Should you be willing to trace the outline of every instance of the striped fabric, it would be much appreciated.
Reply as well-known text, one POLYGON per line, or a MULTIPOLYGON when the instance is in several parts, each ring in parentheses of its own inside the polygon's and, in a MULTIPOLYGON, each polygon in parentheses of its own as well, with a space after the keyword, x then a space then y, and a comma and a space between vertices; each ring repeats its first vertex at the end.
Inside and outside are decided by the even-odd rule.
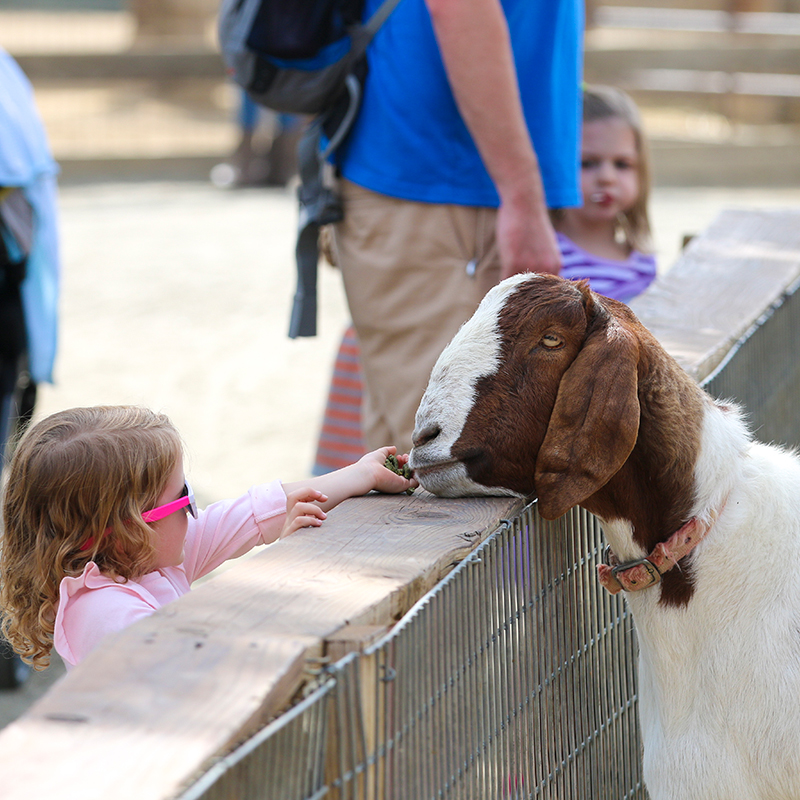
POLYGON ((561 277, 572 280, 589 279, 592 290, 600 294, 626 303, 644 291, 656 277, 656 261, 653 255, 632 251, 628 259, 623 262, 614 261, 589 253, 578 246, 563 234, 557 232, 557 238, 562 257, 561 277))
POLYGON ((354 328, 350 326, 346 329, 336 358, 313 469, 313 475, 321 475, 355 462, 366 452, 361 433, 361 417, 362 381, 359 356, 359 347, 354 328))

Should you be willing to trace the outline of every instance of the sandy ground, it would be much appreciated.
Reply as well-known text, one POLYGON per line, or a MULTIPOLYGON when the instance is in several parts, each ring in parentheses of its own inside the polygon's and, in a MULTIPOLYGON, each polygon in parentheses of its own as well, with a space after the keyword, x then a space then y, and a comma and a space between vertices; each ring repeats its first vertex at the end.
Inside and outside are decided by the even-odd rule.
MULTIPOLYGON (((319 337, 290 341, 286 335, 290 300, 294 289, 293 251, 297 209, 292 191, 255 189, 224 192, 204 183, 163 183, 71 185, 60 190, 64 270, 60 345, 55 385, 40 388, 39 415, 75 405, 140 403, 168 413, 184 435, 188 453, 187 470, 201 505, 243 491, 252 483, 277 478, 295 481, 310 474, 331 365, 348 316, 337 271, 328 267, 321 268, 319 337)), ((655 190, 651 208, 660 268, 664 272, 677 259, 683 235, 701 232, 724 207, 800 207, 800 190, 675 189, 655 190)), ((0 690, 0 728, 24 712, 64 671, 57 662, 50 669, 29 679, 20 690, 0 690)))

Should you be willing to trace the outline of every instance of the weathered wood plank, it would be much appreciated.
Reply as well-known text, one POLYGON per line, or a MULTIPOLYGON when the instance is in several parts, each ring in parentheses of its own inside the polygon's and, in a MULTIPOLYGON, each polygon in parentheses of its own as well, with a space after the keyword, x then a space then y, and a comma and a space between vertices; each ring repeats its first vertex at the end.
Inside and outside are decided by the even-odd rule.
POLYGON ((706 72, 796 74, 799 56, 797 43, 767 48, 755 44, 726 46, 727 40, 718 42, 716 47, 673 47, 661 49, 636 45, 624 48, 592 47, 587 43, 585 55, 585 75, 589 82, 618 82, 641 70, 694 70, 706 72))
POLYGON ((594 13, 594 24, 599 27, 711 32, 721 34, 737 34, 791 36, 800 34, 800 14, 790 13, 752 11, 732 12, 725 8, 720 9, 666 8, 661 5, 655 8, 643 6, 624 8, 610 6, 598 6, 594 13))
POLYGON ((351 652, 361 652, 389 632, 391 626, 371 624, 367 625, 348 625, 325 639, 325 657, 332 662, 339 661, 351 652))
POLYGON ((225 79, 225 69, 221 54, 205 49, 149 49, 109 53, 20 54, 15 59, 32 82, 57 81, 150 80, 160 81, 182 79, 225 79))
POLYGON ((731 348, 753 325, 800 277, 800 209, 790 210, 729 210, 722 212, 707 230, 693 240, 676 264, 645 293, 631 303, 633 310, 666 348, 693 377, 701 381, 713 372, 731 348))
POLYGON ((226 750, 284 709, 301 684, 307 658, 321 655, 323 641, 346 625, 391 625, 495 527, 498 520, 513 514, 520 502, 507 498, 443 500, 418 490, 414 497, 377 495, 351 500, 334 510, 321 530, 302 531, 227 570, 196 588, 192 593, 109 640, 51 690, 29 713, 0 733, 0 798, 55 797, 139 799, 172 797, 199 767, 226 750))

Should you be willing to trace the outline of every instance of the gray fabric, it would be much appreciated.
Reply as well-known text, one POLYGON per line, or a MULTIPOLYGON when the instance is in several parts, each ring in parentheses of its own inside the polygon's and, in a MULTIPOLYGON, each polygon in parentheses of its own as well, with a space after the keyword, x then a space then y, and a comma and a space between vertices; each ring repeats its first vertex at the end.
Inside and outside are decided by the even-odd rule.
POLYGON ((257 103, 276 111, 285 113, 318 114, 327 110, 338 94, 346 76, 364 53, 372 37, 400 0, 386 0, 367 23, 350 28, 351 48, 339 61, 318 70, 304 70, 278 67, 255 53, 246 44, 252 24, 262 0, 224 0, 220 10, 218 29, 221 48, 226 65, 235 82, 244 88, 257 103))

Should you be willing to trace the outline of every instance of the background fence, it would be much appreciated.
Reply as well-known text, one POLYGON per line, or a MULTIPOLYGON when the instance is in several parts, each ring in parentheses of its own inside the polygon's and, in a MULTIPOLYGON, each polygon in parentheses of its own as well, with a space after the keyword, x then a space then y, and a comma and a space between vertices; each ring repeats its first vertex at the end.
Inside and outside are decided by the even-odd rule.
MULTIPOLYGON (((216 39, 215 22, 218 0, 0 0, 0 44, 16 57, 33 82, 50 141, 66 177, 174 175, 206 179, 214 163, 232 156, 241 138, 235 121, 241 97, 226 78, 216 39)), ((658 184, 755 185, 793 185, 800 130, 800 1, 784 0, 587 0, 586 79, 621 86, 630 91, 642 110, 658 184)), ((277 132, 274 119, 264 114, 255 143, 256 153, 267 153, 277 132)))

